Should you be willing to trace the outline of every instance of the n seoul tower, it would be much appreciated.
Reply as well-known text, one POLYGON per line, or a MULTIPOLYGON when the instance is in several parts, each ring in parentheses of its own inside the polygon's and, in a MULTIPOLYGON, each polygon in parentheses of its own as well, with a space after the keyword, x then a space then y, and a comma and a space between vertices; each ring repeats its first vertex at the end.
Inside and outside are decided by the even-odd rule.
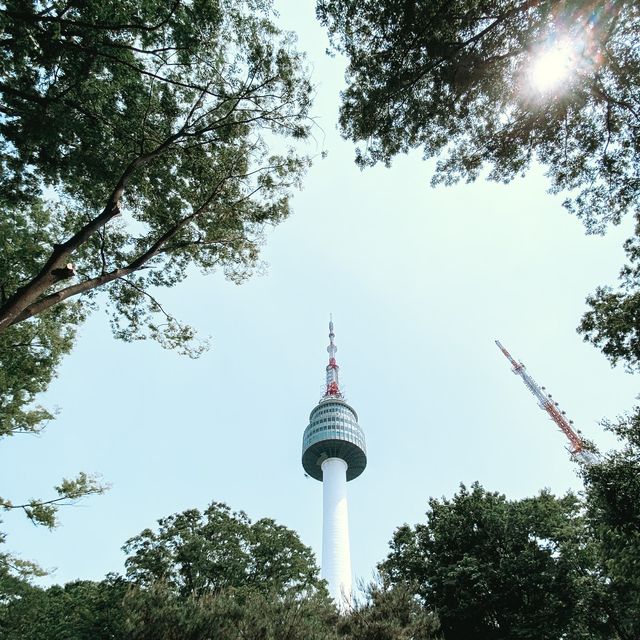
POLYGON ((309 476, 323 482, 323 505, 322 576, 328 583, 330 594, 341 608, 347 608, 351 604, 352 579, 348 523, 347 482, 357 477, 364 471, 367 461, 364 433, 358 424, 356 411, 345 402, 339 386, 338 367, 335 356, 337 349, 334 343, 333 321, 329 322, 329 362, 326 368, 326 391, 318 404, 311 412, 308 425, 304 432, 302 447, 302 465, 309 476))

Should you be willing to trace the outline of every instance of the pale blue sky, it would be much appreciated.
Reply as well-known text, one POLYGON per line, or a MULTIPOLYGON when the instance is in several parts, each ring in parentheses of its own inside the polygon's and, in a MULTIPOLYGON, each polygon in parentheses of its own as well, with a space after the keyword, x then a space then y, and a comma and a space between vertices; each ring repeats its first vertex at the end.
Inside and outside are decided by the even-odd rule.
POLYGON ((369 579, 397 525, 422 521, 429 496, 451 496, 460 482, 478 481, 513 498, 534 494, 545 486, 558 493, 581 489, 563 439, 492 342, 498 337, 553 394, 584 434, 604 447, 612 441, 596 423, 632 407, 638 384, 575 334, 586 296, 600 284, 613 284, 624 259, 621 243, 631 232, 630 221, 602 237, 585 236, 581 223, 561 209, 561 197, 548 196, 540 169, 507 186, 484 183, 431 190, 428 184, 433 165, 416 154, 398 158, 390 170, 380 167, 361 172, 353 165, 353 144, 341 140, 335 128, 344 61, 325 56, 326 38, 315 20, 313 2, 280 2, 282 26, 299 32, 300 47, 308 51, 317 90, 318 148, 330 152, 311 169, 302 192, 294 196, 292 217, 268 234, 262 256, 269 264, 267 272, 238 287, 217 276, 194 275, 186 283, 161 295, 166 307, 213 339, 211 350, 195 362, 150 344, 122 344, 111 339, 105 315, 97 313, 80 332, 79 343, 42 401, 61 408, 60 416, 41 437, 17 437, 3 442, 4 459, 0 473, 3 494, 17 500, 49 495, 50 486, 80 470, 99 473, 114 486, 108 493, 62 511, 62 525, 53 532, 31 526, 19 513, 2 516, 9 535, 7 548, 56 571, 44 583, 102 577, 107 571, 123 571, 122 543, 167 514, 221 500, 255 518, 269 516, 290 527, 319 554, 321 547, 321 484, 305 477, 300 463, 301 438, 309 413, 322 393, 329 312, 334 315, 341 379, 348 400, 358 413, 368 444, 369 468, 349 486, 352 555, 355 577, 369 579))

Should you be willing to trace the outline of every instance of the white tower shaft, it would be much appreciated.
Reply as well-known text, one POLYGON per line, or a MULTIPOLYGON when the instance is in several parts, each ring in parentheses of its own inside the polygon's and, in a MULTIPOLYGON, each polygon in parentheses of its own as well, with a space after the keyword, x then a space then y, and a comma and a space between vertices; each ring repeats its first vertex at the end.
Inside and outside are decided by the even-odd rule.
POLYGON ((346 474, 348 466, 346 462, 340 458, 328 458, 322 463, 323 483, 323 519, 322 576, 328 583, 330 595, 341 609, 348 609, 351 603, 352 577, 350 554, 346 474))

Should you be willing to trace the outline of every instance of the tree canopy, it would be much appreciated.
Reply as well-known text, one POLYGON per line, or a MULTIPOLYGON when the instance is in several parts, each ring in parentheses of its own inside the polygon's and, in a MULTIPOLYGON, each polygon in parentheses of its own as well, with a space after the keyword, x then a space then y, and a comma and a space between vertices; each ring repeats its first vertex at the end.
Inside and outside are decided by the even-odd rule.
POLYGON ((262 230, 288 216, 290 188, 298 185, 309 160, 293 147, 309 133, 310 86, 302 54, 295 50, 293 36, 276 29, 268 0, 197 0, 190 2, 93 0, 81 3, 6 1, 0 9, 0 203, 3 221, 0 225, 0 321, 4 383, 0 389, 0 410, 3 432, 32 428, 49 416, 45 410, 24 407, 47 385, 61 356, 71 348, 75 328, 96 302, 96 290, 104 290, 109 300, 115 335, 129 341, 149 337, 196 356, 202 345, 193 342, 194 330, 180 323, 155 297, 155 290, 180 283, 193 266, 207 273, 219 268, 239 282, 256 263, 262 230))
MULTIPOLYGON (((288 216, 290 191, 299 185, 310 159, 298 150, 299 142, 308 136, 311 88, 303 54, 296 49, 294 36, 275 27, 270 0, 90 0, 80 3, 9 0, 0 6, 0 436, 41 430, 54 414, 37 403, 37 396, 48 387, 63 356, 72 349, 78 325, 102 302, 109 309, 114 335, 125 340, 151 339, 195 357, 207 346, 158 301, 157 290, 179 284, 194 268, 206 273, 219 269, 238 283, 256 266, 263 230, 288 216)), ((22 508, 32 520, 52 526, 57 504, 102 488, 85 474, 63 484, 67 489, 51 500, 0 498, 3 509, 22 508)))
POLYGON ((608 633, 603 615, 604 589, 596 573, 592 547, 581 511, 580 501, 572 494, 557 499, 545 491, 535 498, 510 501, 503 495, 486 491, 475 483, 470 490, 463 486, 451 500, 430 499, 426 523, 401 527, 395 532, 388 558, 379 565, 383 578, 392 585, 402 585, 413 590, 428 611, 437 612, 444 640, 466 640, 472 636, 489 640, 579 638, 611 638, 612 634, 599 635, 599 624, 608 633))
POLYGON ((629 261, 620 272, 620 285, 617 290, 604 286, 599 288, 587 300, 590 310, 583 316, 579 329, 587 340, 599 347, 612 364, 621 362, 629 372, 640 372, 640 220, 636 226, 634 237, 625 242, 624 247, 629 261))
POLYGON ((396 584, 392 586, 375 581, 365 589, 363 601, 358 602, 347 615, 342 616, 338 625, 339 637, 345 640, 443 640, 439 630, 438 618, 435 612, 424 607, 416 598, 412 589, 403 584, 396 584))
POLYGON ((253 523, 243 512, 234 512, 224 504, 213 503, 202 513, 197 510, 190 510, 158 520, 158 532, 147 529, 125 543, 124 550, 129 556, 126 562, 128 578, 134 583, 145 586, 162 583, 172 592, 183 597, 216 593, 222 590, 247 588, 253 591, 276 596, 288 593, 302 593, 319 589, 321 584, 312 551, 301 542, 296 533, 270 519, 262 519, 253 523))
POLYGON ((606 455, 600 464, 589 466, 583 469, 586 497, 586 517, 592 538, 596 541, 595 548, 599 574, 604 578, 607 615, 616 634, 624 640, 631 640, 640 636, 640 553, 640 407, 616 420, 604 422, 604 426, 617 437, 620 447, 606 455))
POLYGON ((121 578, 111 577, 100 582, 82 581, 75 581, 63 586, 53 586, 46 590, 34 587, 24 589, 18 598, 14 598, 0 607, 0 633, 5 640, 105 640, 125 637, 125 626, 126 616, 122 610, 123 601, 129 587, 121 578))
POLYGON ((474 484, 470 489, 463 486, 451 499, 430 499, 426 522, 396 529, 388 556, 380 565, 380 580, 367 587, 351 609, 339 612, 328 596, 312 554, 294 532, 266 518, 253 522, 243 513, 214 502, 203 512, 193 509, 159 520, 157 529, 146 529, 125 544, 127 576, 110 575, 100 582, 78 581, 45 589, 34 587, 0 568, 0 635, 9 640, 57 640, 76 639, 181 640, 248 640, 467 640, 472 637, 494 640, 562 638, 569 640, 636 640, 640 608, 637 566, 640 528, 638 520, 639 435, 638 416, 634 414, 608 426, 624 444, 620 451, 604 456, 598 464, 584 468, 586 500, 572 494, 558 498, 545 491, 532 498, 512 500, 474 484))
POLYGON ((161 519, 156 533, 149 529, 125 543, 127 577, 111 575, 99 582, 79 581, 46 589, 31 587, 11 576, 0 598, 0 635, 8 640, 105 640, 109 639, 146 640, 239 640, 335 640, 336 610, 319 578, 314 556, 293 531, 266 518, 253 522, 242 512, 234 512, 224 504, 213 503, 202 513, 193 509, 161 519))
MULTIPOLYGON (((395 155, 419 148, 425 158, 438 157, 432 184, 476 180, 486 168, 490 180, 506 182, 525 172, 535 160, 545 168, 552 192, 565 194, 565 206, 581 218, 589 232, 602 232, 609 223, 617 224, 627 212, 640 219, 640 7, 632 0, 494 0, 413 0, 405 2, 366 0, 317 0, 317 15, 330 34, 333 50, 348 56, 347 86, 342 95, 340 126, 344 136, 357 143, 356 162, 363 167, 381 162, 389 165, 395 155)), ((620 288, 601 287, 587 300, 589 307, 579 328, 585 339, 600 347, 611 362, 639 367, 640 285, 638 262, 638 229, 626 247, 632 263, 622 270, 620 288)))
POLYGON ((640 16, 637 3, 624 0, 585 2, 574 0, 499 0, 493 3, 480 0, 427 1, 318 0, 317 15, 329 31, 334 48, 348 57, 347 86, 342 97, 340 124, 346 137, 362 144, 356 156, 360 164, 389 163, 394 155, 419 147, 426 158, 445 153, 437 165, 434 183, 476 179, 484 165, 490 168, 489 178, 506 182, 526 170, 534 158, 546 167, 554 191, 568 191, 568 204, 594 230, 609 221, 617 222, 629 210, 637 210, 640 187, 637 171, 640 150, 638 89, 640 85, 640 51, 637 38, 640 16), (567 74, 555 83, 544 77, 557 72, 564 67, 567 74))

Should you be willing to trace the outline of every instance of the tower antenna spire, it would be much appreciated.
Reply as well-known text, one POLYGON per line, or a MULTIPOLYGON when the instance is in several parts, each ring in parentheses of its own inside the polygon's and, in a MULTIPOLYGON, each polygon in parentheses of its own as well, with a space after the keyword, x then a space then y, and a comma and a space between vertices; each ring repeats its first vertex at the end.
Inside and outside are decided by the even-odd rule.
POLYGON ((570 443, 569 452, 575 457, 586 464, 592 464, 598 461, 597 455, 585 448, 582 439, 571 426, 572 422, 567 420, 563 411, 558 408, 558 403, 554 401, 551 394, 547 394, 544 387, 540 387, 527 371, 524 364, 515 360, 508 351, 499 341, 495 339, 495 343, 509 361, 513 368, 513 373, 521 377, 525 385, 536 398, 541 409, 545 411, 561 430, 570 443))
POLYGON ((336 358, 337 347, 334 342, 335 337, 332 316, 330 313, 329 332, 329 345, 327 348, 329 355, 329 362, 326 368, 326 386, 324 398, 332 397, 339 398, 343 397, 339 387, 339 366, 337 365, 336 358))

